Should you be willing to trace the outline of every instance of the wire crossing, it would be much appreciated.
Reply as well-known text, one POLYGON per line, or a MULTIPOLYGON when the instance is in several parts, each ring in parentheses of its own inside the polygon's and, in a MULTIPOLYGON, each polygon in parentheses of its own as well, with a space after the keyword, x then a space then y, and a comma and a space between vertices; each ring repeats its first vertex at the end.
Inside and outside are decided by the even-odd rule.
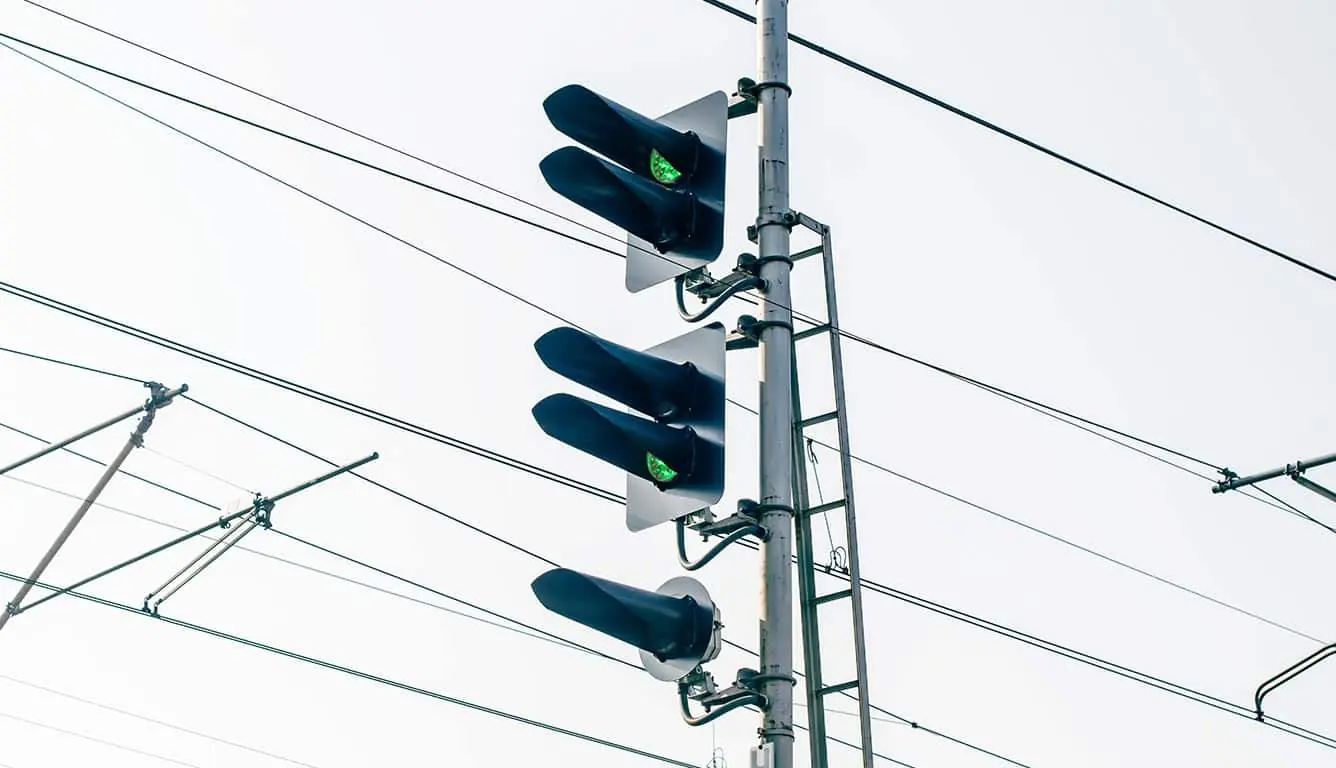
MULTIPOLYGON (((625 253, 581 239, 518 215, 512 214, 422 181, 171 92, 0 32, 0 37, 32 48, 279 137, 468 204, 601 252, 624 258, 625 253)), ((580 327, 554 312, 332 203, 140 109, 45 62, 1 42, 4 47, 174 132, 246 167, 316 202, 503 294, 561 322, 580 327)), ((1218 471, 1220 466, 1098 422, 947 369, 841 328, 833 328, 841 337, 952 377, 1064 423, 1081 428, 1075 421, 1186 459, 1218 471)), ((1086 429, 1093 434, 1186 471, 1190 470, 1124 443, 1116 438, 1086 429)), ((799 320, 819 326, 820 320, 786 306, 799 320)), ((740 294, 736 296, 756 305, 773 302, 740 294)), ((655 252, 645 251, 656 258, 667 258, 655 252)))
MULTIPOLYGON (((77 591, 65 591, 65 595, 98 605, 210 636, 364 680, 437 700, 494 717, 511 721, 680 768, 697 768, 695 764, 669 757, 614 741, 466 700, 333 662, 246 638, 235 634, 169 616, 149 614, 129 605, 77 591)), ((21 582, 25 581, 24 577, 0 570, 0 578, 21 582)), ((35 586, 52 591, 59 591, 59 587, 37 581, 35 586)))

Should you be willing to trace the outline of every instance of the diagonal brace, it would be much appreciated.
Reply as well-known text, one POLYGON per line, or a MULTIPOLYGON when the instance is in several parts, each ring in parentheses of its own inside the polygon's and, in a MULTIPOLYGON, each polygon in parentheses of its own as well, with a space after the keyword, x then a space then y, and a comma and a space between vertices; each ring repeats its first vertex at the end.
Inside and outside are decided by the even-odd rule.
POLYGON ((23 610, 22 603, 34 585, 39 579, 134 448, 142 446, 144 437, 153 422, 157 409, 170 403, 175 396, 188 390, 187 384, 170 391, 159 383, 151 382, 147 384, 153 394, 138 408, 73 438, 50 445, 36 454, 0 470, 0 474, 65 446, 80 438, 142 412, 142 417, 116 457, 106 467, 93 488, 41 559, 29 577, 20 587, 14 597, 0 612, 0 630, 4 627, 10 617, 23 610))

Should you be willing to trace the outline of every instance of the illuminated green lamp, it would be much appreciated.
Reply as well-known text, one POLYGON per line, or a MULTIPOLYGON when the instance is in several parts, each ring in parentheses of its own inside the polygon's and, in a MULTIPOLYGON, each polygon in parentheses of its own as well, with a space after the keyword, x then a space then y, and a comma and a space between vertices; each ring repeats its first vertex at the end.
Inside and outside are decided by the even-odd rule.
POLYGON ((652 149, 649 163, 651 172, 656 181, 670 186, 676 183, 682 175, 657 149, 652 149))
POLYGON ((672 482, 677 477, 679 473, 662 460, 652 454, 647 452, 647 468, 652 478, 657 482, 662 484, 666 484, 672 482))

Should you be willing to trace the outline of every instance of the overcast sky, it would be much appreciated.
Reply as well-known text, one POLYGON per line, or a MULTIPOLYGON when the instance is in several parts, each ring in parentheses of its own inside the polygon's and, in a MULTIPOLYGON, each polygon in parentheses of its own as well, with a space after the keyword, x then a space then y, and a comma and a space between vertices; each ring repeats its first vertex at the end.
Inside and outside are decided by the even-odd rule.
MULTIPOLYGON (((1335 450, 1330 343, 1336 285, 809 52, 792 51, 792 205, 834 228, 842 325, 849 331, 1245 474, 1335 450)), ((619 493, 622 475, 542 435, 528 411, 544 395, 579 389, 541 366, 531 343, 558 321, 5 49, 0 55, 0 279, 619 493)), ((1290 628, 1253 619, 863 465, 855 471, 864 574, 894 587, 1244 705, 1260 681, 1336 637, 1329 591, 1336 537, 1302 520, 1008 402, 865 346, 845 348, 853 446, 861 457, 1290 628)), ((1320 0, 1120 0, 924 3, 794 2, 791 30, 1332 272, 1336 6, 1320 0)), ((544 120, 542 99, 573 82, 654 115, 755 74, 754 28, 696 0, 473 3, 51 1, 63 11, 608 231, 545 186, 537 162, 567 141, 544 120)), ((11 768, 169 765, 258 768, 292 763, 79 702, 54 690, 315 766, 654 765, 651 760, 68 597, 16 617, 0 634, 0 763, 11 768), (52 728, 155 754, 152 758, 52 728)), ((717 743, 731 767, 746 766, 757 716, 736 712, 703 729, 681 723, 673 687, 632 669, 428 606, 460 606, 266 531, 244 546, 413 598, 405 599, 235 549, 161 607, 164 614, 436 692, 703 766, 717 743)), ((867 595, 872 701, 931 728, 1037 767, 1331 765, 1329 749, 884 597, 867 595)), ((650 589, 679 572, 668 527, 629 534, 617 506, 6 295, 0 297, 0 345, 189 388, 202 401, 340 463, 379 451, 368 476, 563 565, 650 589)), ((46 56, 44 60, 431 253, 621 344, 647 347, 684 332, 667 286, 632 296, 623 290, 621 260, 46 56)), ((631 661, 632 650, 544 611, 528 587, 547 565, 349 476, 280 502, 275 528, 631 661)), ((13 0, 0 0, 1 30, 616 248, 607 240, 13 0)), ((184 401, 165 409, 125 468, 218 506, 254 491, 273 494, 325 471, 325 465, 184 401)), ((0 353, 0 422, 54 440, 141 403, 140 385, 0 353)), ((82 496, 100 469, 70 455, 52 455, 0 481, 0 571, 27 574, 77 503, 18 479, 82 496)), ((46 574, 66 584, 175 536, 168 527, 96 507, 46 574)), ((722 607, 727 639, 755 648, 760 583, 757 556, 739 547, 699 573, 722 607)), ((726 271, 755 212, 755 119, 730 124, 726 271)), ((917 729, 877 722, 876 749, 919 768, 982 768, 1003 763, 917 729)), ((1268 713, 1336 735, 1336 664, 1316 669, 1270 697, 1268 713)), ((101 498, 108 506, 179 527, 203 526, 219 513, 120 475, 101 498)), ((89 592, 133 607, 197 552, 198 541, 90 586, 89 592)), ((729 410, 727 504, 757 495, 755 418, 729 410)), ((755 404, 755 352, 729 354, 729 395, 755 404)), ((1282 478, 1266 488, 1334 524, 1336 508, 1282 478)), ((796 271, 794 307, 819 313, 821 280, 814 261, 796 271)), ((105 461, 124 441, 130 421, 77 446, 105 461)), ((34 451, 38 443, 0 429, 0 464, 34 451)), ((730 650, 710 667, 722 683, 750 659, 730 650)), ((823 490, 838 487, 836 456, 817 452, 823 490)), ((831 665, 847 660, 842 624, 830 622, 831 665)), ((856 740, 856 719, 832 714, 832 733, 856 740)), ((856 752, 833 745, 831 765, 855 765, 856 752)))

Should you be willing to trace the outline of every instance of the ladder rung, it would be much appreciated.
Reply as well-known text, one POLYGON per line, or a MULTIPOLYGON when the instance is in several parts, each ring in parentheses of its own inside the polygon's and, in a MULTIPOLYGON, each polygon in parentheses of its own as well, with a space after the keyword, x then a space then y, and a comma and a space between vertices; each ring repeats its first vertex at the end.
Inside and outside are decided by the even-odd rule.
POLYGON ((830 330, 830 325, 827 323, 823 323, 804 330, 793 333, 793 341, 797 341, 824 333, 830 330))
POLYGON ((856 679, 847 682, 820 688, 816 692, 818 696, 825 696, 831 694, 849 690, 858 687, 859 681, 856 679))
POLYGON ((816 416, 801 420, 800 425, 803 429, 830 421, 835 420, 838 416, 838 411, 833 411, 816 416))
POLYGON ((845 505, 845 499, 840 499, 818 505, 818 506, 808 508, 805 513, 809 516, 812 516, 825 513, 829 511, 841 508, 845 505))
POLYGON ((850 597, 852 596, 852 589, 846 589, 839 591, 819 596, 812 600, 812 604, 818 605, 850 597))

